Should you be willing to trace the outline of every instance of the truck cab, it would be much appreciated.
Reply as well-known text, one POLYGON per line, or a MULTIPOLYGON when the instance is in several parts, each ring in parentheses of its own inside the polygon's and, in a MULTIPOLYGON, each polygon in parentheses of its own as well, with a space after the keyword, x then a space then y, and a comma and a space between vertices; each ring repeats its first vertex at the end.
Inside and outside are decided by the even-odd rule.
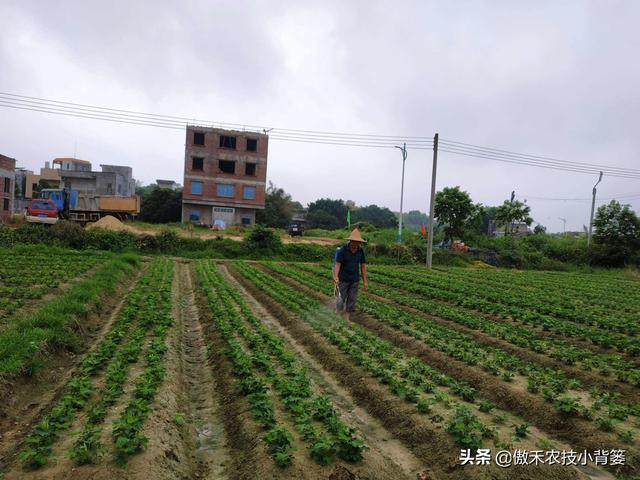
POLYGON ((78 191, 72 191, 59 188, 56 189, 43 189, 40 193, 40 197, 44 199, 52 200, 55 204, 59 212, 66 212, 69 208, 74 209, 77 203, 78 191), (68 195, 68 205, 65 205, 65 200, 68 195))
POLYGON ((58 210, 54 201, 49 199, 35 198, 36 199, 31 199, 26 209, 26 221, 30 223, 53 224, 57 223, 58 219, 58 210))

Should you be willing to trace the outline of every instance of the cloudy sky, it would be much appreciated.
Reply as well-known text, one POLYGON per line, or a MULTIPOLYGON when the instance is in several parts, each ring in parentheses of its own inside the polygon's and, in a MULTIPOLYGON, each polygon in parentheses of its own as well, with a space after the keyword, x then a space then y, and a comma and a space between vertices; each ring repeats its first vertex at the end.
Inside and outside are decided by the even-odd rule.
MULTIPOLYGON (((628 1, 349 1, 59 1, 3 0, 0 4, 0 91, 77 103, 249 125, 336 132, 431 137, 436 131, 445 139, 579 162, 640 169, 640 63, 635 59, 640 48, 640 2, 628 1)), ((135 177, 147 184, 164 177, 183 183, 184 131, 67 117, 0 107, 0 153, 16 158, 19 165, 36 170, 53 157, 74 155, 95 163, 132 165, 135 177)), ((270 142, 268 178, 304 204, 321 197, 352 199, 359 205, 376 204, 399 210, 401 158, 399 150, 275 141, 270 142)), ((562 231, 562 216, 568 230, 580 230, 588 221, 590 201, 545 200, 590 197, 595 175, 550 170, 440 153, 437 187, 459 185, 477 201, 489 206, 502 203, 513 190, 532 207, 533 218, 553 231, 562 231)), ((432 152, 410 149, 406 165, 405 208, 427 211, 432 152)), ((598 191, 601 203, 615 195, 638 193, 626 201, 640 212, 640 179, 605 177, 598 191)))

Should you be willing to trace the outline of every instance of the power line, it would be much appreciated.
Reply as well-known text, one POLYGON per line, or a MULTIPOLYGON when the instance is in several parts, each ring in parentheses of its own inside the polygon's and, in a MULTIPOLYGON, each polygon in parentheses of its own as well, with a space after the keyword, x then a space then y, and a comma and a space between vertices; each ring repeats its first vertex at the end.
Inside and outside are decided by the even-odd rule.
MULTIPOLYGON (((189 123, 170 122, 159 120, 152 121, 126 117, 126 116, 121 117, 113 114, 99 114, 68 110, 57 108, 39 106, 35 105, 23 106, 0 100, 0 106, 24 110, 55 114, 65 116, 90 119, 101 120, 134 125, 158 127, 180 130, 184 130, 189 123)), ((299 137, 295 136, 278 134, 270 134, 270 138, 278 140, 308 143, 381 148, 393 148, 393 145, 388 142, 380 142, 373 140, 369 141, 361 140, 352 140, 329 137, 317 138, 299 137)), ((425 145, 413 145, 414 148, 426 149, 425 145)))
POLYGON ((556 163, 560 163, 566 165, 584 166, 604 168, 610 170, 617 170, 636 173, 640 173, 640 169, 632 169, 621 167, 615 167, 604 165, 583 163, 557 159, 550 157, 540 156, 520 153, 507 150, 486 147, 460 142, 448 140, 441 140, 441 143, 448 144, 451 148, 455 148, 470 151, 475 151, 481 153, 488 153, 501 156, 512 157, 556 163))
MULTIPOLYGON (((545 197, 533 196, 523 194, 519 196, 528 200, 547 201, 561 201, 565 202, 570 201, 590 201, 593 199, 588 197, 580 198, 561 198, 545 197)), ((597 199, 601 201, 612 200, 633 200, 640 197, 640 192, 633 194, 625 194, 614 196, 600 197, 597 199)))
MULTIPOLYGON (((596 174, 600 172, 597 167, 591 168, 574 168, 570 166, 565 167, 561 165, 529 161, 507 158, 494 156, 487 154, 483 154, 471 153, 458 150, 454 150, 447 148, 440 148, 439 151, 459 155, 496 161, 513 164, 525 165, 548 169, 565 171, 579 173, 596 174)), ((602 169, 608 176, 613 177, 636 179, 640 179, 640 173, 636 174, 631 173, 627 174, 619 172, 602 169)))
MULTIPOLYGON (((182 130, 191 125, 225 128, 270 132, 268 137, 274 140, 303 143, 374 148, 393 148, 398 142, 406 143, 408 148, 416 150, 433 150, 433 141, 430 137, 364 134, 273 128, 268 129, 253 125, 245 125, 175 116, 155 114, 46 99, 0 92, 0 107, 40 112, 72 117, 107 121, 125 124, 182 130)), ((603 170, 608 176, 621 178, 640 179, 640 170, 567 161, 546 157, 526 154, 450 140, 441 140, 440 151, 453 154, 501 162, 578 173, 593 174, 603 170)))
POLYGON ((0 98, 6 101, 11 100, 28 104, 36 104, 44 106, 63 108, 76 111, 81 110, 97 113, 109 113, 113 115, 123 115, 129 117, 138 117, 138 119, 160 120, 181 124, 199 124, 226 127, 243 130, 249 130, 259 132, 265 129, 274 130, 288 134, 321 137, 343 137, 349 139, 359 138, 364 140, 379 139, 389 142, 407 141, 414 144, 423 143, 432 145, 432 138, 421 136, 410 136, 367 134, 348 133, 302 130, 241 124, 200 119, 189 117, 156 114, 89 105, 76 103, 59 101, 13 94, 0 91, 0 98))
MULTIPOLYGON (((61 106, 52 106, 45 104, 31 101, 26 105, 18 102, 6 100, 0 96, 0 106, 11 108, 55 114, 80 118, 94 119, 145 126, 150 126, 183 130, 190 124, 189 122, 175 121, 163 119, 147 119, 134 115, 119 114, 111 112, 100 112, 84 108, 73 108, 61 106)), ((320 136, 308 136, 277 133, 269 134, 272 139, 287 141, 336 145, 391 148, 395 142, 384 139, 367 139, 361 138, 351 139, 344 137, 336 137, 328 135, 320 136)), ((419 143, 409 142, 410 146, 417 149, 431 149, 428 143, 419 143)))
POLYGON ((550 160, 532 159, 516 155, 501 153, 493 153, 488 150, 484 151, 476 149, 471 149, 464 147, 453 147, 449 145, 443 145, 442 150, 447 150, 451 153, 456 153, 463 154, 467 156, 477 156, 483 158, 488 158, 510 160, 515 162, 536 165, 559 166, 567 168, 573 168, 598 173, 600 170, 608 173, 616 173, 626 175, 640 175, 640 170, 620 167, 605 167, 598 165, 587 164, 578 162, 565 162, 558 160, 550 160))

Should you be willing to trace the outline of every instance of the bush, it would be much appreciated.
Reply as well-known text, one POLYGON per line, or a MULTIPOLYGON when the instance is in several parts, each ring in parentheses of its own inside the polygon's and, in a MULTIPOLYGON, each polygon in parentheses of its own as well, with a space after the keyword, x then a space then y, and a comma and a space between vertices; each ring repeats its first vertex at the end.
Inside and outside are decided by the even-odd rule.
POLYGON ((248 236, 243 241, 245 251, 250 254, 254 253, 260 255, 271 255, 279 253, 282 251, 283 246, 279 236, 271 229, 256 225, 248 236))
MULTIPOLYGON (((157 248, 159 252, 165 253, 169 253, 174 254, 180 251, 182 246, 182 240, 175 231, 166 229, 156 236, 157 248)), ((200 240, 198 239, 190 239, 193 240, 200 240)))
POLYGON ((135 251, 137 246, 137 237, 133 234, 128 232, 122 231, 119 232, 100 229, 85 230, 86 242, 86 248, 101 250, 105 250, 117 252, 131 251, 135 251))
POLYGON ((145 234, 138 237, 136 243, 136 249, 143 252, 154 253, 158 252, 159 248, 158 241, 156 237, 152 235, 145 234))
MULTIPOLYGON (((277 259, 294 261, 332 262, 336 246, 344 244, 346 240, 335 245, 323 245, 294 243, 283 245, 277 231, 258 226, 250 230, 242 242, 221 237, 211 239, 189 238, 178 235, 174 230, 164 229, 156 236, 109 231, 98 229, 86 230, 71 222, 61 221, 51 227, 35 224, 24 224, 17 228, 0 226, 0 245, 8 247, 23 244, 42 244, 83 249, 94 249, 118 252, 128 251, 177 255, 193 258, 224 258, 277 259)), ((560 237, 542 234, 521 238, 478 236, 473 243, 473 252, 467 254, 445 249, 433 248, 433 265, 466 267, 475 258, 495 266, 512 268, 567 271, 578 266, 587 268, 591 265, 607 267, 615 267, 621 265, 640 265, 640 251, 630 256, 624 252, 614 252, 600 245, 594 244, 587 250, 585 237, 560 237)), ((427 246, 425 240, 415 233, 408 232, 401 246, 395 242, 396 229, 383 229, 367 234, 368 244, 364 246, 369 263, 394 264, 425 264, 427 246)), ((313 234, 333 233, 335 238, 344 238, 349 234, 345 229, 332 232, 317 230, 313 234)))
POLYGON ((315 262, 332 261, 335 251, 335 247, 313 244, 301 244, 292 243, 283 246, 283 256, 285 260, 290 261, 315 262))
POLYGON ((49 234, 51 238, 57 240, 57 243, 61 245, 73 248, 80 249, 84 248, 86 240, 85 235, 85 230, 79 224, 66 220, 59 220, 56 224, 52 225, 49 230, 49 234))

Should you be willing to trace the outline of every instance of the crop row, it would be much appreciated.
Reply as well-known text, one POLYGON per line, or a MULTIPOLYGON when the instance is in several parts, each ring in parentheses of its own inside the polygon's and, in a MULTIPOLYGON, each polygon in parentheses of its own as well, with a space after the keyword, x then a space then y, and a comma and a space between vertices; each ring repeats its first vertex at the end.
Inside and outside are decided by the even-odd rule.
MULTIPOLYGON (((484 439, 491 438, 497 446, 502 444, 495 427, 485 424, 474 412, 473 402, 479 400, 478 412, 491 411, 494 407, 490 402, 478 399, 476 390, 464 382, 459 381, 432 368, 421 360, 409 355, 361 327, 340 317, 326 308, 319 302, 252 266, 234 262, 234 270, 251 282, 263 293, 306 322, 317 332, 351 358, 354 363, 367 371, 382 385, 387 385, 391 393, 414 405, 417 411, 425 415, 437 428, 444 422, 455 442, 462 446, 475 448, 481 446, 484 439)), ((495 415, 493 422, 497 424, 504 421, 506 414, 495 415)), ((513 427, 523 432, 527 427, 516 423, 513 427)))
MULTIPOLYGON (((640 304, 640 294, 637 290, 636 282, 619 278, 619 274, 601 271, 596 274, 589 274, 558 272, 519 271, 484 269, 480 270, 452 268, 434 270, 432 274, 449 276, 453 278, 460 278, 471 279, 481 284, 487 284, 513 286, 529 291, 548 292, 566 301, 573 301, 580 305, 589 305, 602 306, 618 311, 637 311, 640 304)), ((408 269, 423 274, 430 274, 422 268, 408 269)))
POLYGON ((103 450, 99 437, 98 425, 106 416, 108 408, 112 406, 123 391, 123 386, 129 367, 137 358, 146 332, 151 328, 158 329, 158 320, 166 317, 167 308, 170 308, 170 297, 166 299, 166 290, 171 278, 171 264, 161 260, 155 260, 143 277, 128 295, 113 325, 94 350, 87 354, 68 383, 64 386, 62 396, 48 415, 42 418, 27 437, 20 457, 26 465, 34 468, 46 464, 52 452, 54 442, 60 433, 71 426, 78 411, 83 410, 91 399, 94 398, 87 412, 87 418, 92 427, 85 427, 70 454, 80 463, 92 462, 103 450), (107 370, 104 388, 96 391, 96 376, 105 369, 107 370), (89 430, 94 433, 89 442, 89 430), (127 337, 129 341, 121 345, 127 337))
POLYGON ((293 436, 284 426, 279 425, 275 417, 271 391, 275 391, 285 409, 291 417, 299 433, 309 446, 310 456, 319 463, 326 464, 338 457, 353 462, 360 460, 365 446, 354 430, 344 424, 327 396, 313 394, 312 387, 304 366, 296 359, 296 355, 285 347, 281 338, 270 332, 254 314, 236 289, 229 284, 211 262, 201 261, 197 266, 199 279, 205 291, 217 327, 226 343, 227 353, 232 362, 241 390, 246 396, 256 421, 267 430, 265 441, 269 451, 279 466, 287 466, 293 461, 292 442, 293 436))
POLYGON ((528 310, 541 314, 539 318, 533 320, 540 320, 540 325, 546 325, 544 320, 549 316, 582 324, 596 326, 603 329, 630 335, 636 335, 640 330, 639 312, 632 313, 621 312, 602 307, 598 307, 580 302, 569 302, 554 290, 542 289, 531 292, 512 285, 507 286, 503 285, 498 286, 474 281, 476 277, 471 275, 467 276, 461 275, 455 277, 433 273, 427 274, 390 267, 374 267, 369 270, 374 274, 380 273, 383 278, 403 280, 418 285, 422 285, 461 294, 471 303, 476 303, 479 297, 484 302, 512 307, 517 313, 528 310))
MULTIPOLYGON (((494 347, 480 344, 469 336, 441 326, 421 316, 414 315, 364 293, 358 302, 362 310, 395 329, 470 365, 481 365, 483 369, 501 378, 505 382, 512 382, 516 373, 524 376, 527 382, 527 389, 530 393, 541 394, 563 415, 578 415, 588 419, 595 419, 599 425, 606 425, 607 430, 615 422, 626 420, 629 415, 640 416, 640 404, 627 405, 614 395, 604 395, 600 392, 594 391, 591 400, 562 393, 580 388, 579 382, 566 376, 564 372, 546 368, 494 347)), ((327 282, 315 275, 297 270, 290 266, 286 266, 265 262, 264 266, 289 277, 304 285, 327 294, 331 293, 327 282)), ((379 295, 383 293, 374 286, 370 286, 372 292, 379 295)))
POLYGON ((98 262, 106 260, 110 255, 94 253, 71 253, 54 250, 50 253, 40 253, 32 248, 22 248, 18 249, 0 249, 0 318, 6 317, 14 313, 24 304, 26 299, 34 299, 39 298, 56 286, 63 282, 73 278, 95 266, 98 262))
POLYGON ((563 336, 577 338, 581 340, 588 340, 605 348, 613 346, 620 351, 633 355, 640 354, 640 339, 630 336, 593 327, 581 325, 571 321, 563 320, 514 305, 499 303, 493 299, 485 299, 482 295, 481 287, 461 284, 455 291, 447 290, 445 286, 437 286, 440 282, 436 279, 429 280, 429 285, 420 279, 409 280, 374 273, 370 275, 371 280, 421 296, 447 302, 468 309, 505 318, 509 318, 526 323, 563 336))
MULTIPOLYGON (((473 269, 452 268, 444 270, 433 270, 433 274, 440 275, 445 275, 453 279, 461 279, 479 284, 509 289, 513 288, 524 292, 541 295, 548 294, 554 302, 581 308, 587 306, 608 312, 635 313, 640 309, 640 295, 636 294, 633 282, 626 280, 616 286, 613 275, 602 272, 595 274, 577 276, 565 273, 499 270, 485 270, 480 271, 473 269)), ((418 269, 406 269, 406 271, 415 271, 422 275, 431 274, 422 268, 418 269)))
MULTIPOLYGON (((494 321, 482 316, 475 312, 419 296, 407 294, 392 288, 387 288, 373 284, 369 287, 371 292, 376 292, 400 305, 404 305, 435 316, 457 323, 474 330, 478 330, 497 338, 502 339, 514 345, 525 348, 541 354, 547 355, 568 365, 578 364, 587 369, 596 368, 604 375, 615 374, 618 380, 635 385, 640 385, 640 373, 634 364, 617 355, 595 353, 591 350, 575 346, 561 340, 538 335, 532 330, 522 326, 494 321)), ((325 268, 302 264, 296 264, 297 269, 323 276, 330 277, 330 271, 325 268)))
POLYGON ((37 309, 29 313, 18 313, 0 332, 0 374, 30 374, 45 364, 48 353, 55 348, 74 350, 78 347, 79 338, 74 328, 75 323, 92 308, 101 308, 100 300, 103 295, 113 292, 118 284, 139 265, 139 257, 130 253, 113 257, 98 267, 85 279, 74 284, 50 301, 45 302, 37 309))
POLYGON ((120 461, 142 449, 148 440, 141 433, 141 428, 150 410, 150 406, 165 376, 164 355, 167 349, 165 342, 168 330, 173 322, 171 315, 171 289, 174 263, 163 260, 157 265, 162 270, 146 297, 144 305, 137 315, 138 323, 129 340, 118 352, 106 372, 105 385, 94 403, 90 405, 87 414, 88 421, 71 451, 71 456, 80 464, 94 462, 105 449, 104 444, 100 441, 101 425, 109 410, 123 393, 131 365, 137 361, 140 353, 144 350, 146 368, 136 382, 131 400, 119 418, 114 421, 112 434, 116 458, 120 461), (145 340, 149 341, 144 349, 145 340))

